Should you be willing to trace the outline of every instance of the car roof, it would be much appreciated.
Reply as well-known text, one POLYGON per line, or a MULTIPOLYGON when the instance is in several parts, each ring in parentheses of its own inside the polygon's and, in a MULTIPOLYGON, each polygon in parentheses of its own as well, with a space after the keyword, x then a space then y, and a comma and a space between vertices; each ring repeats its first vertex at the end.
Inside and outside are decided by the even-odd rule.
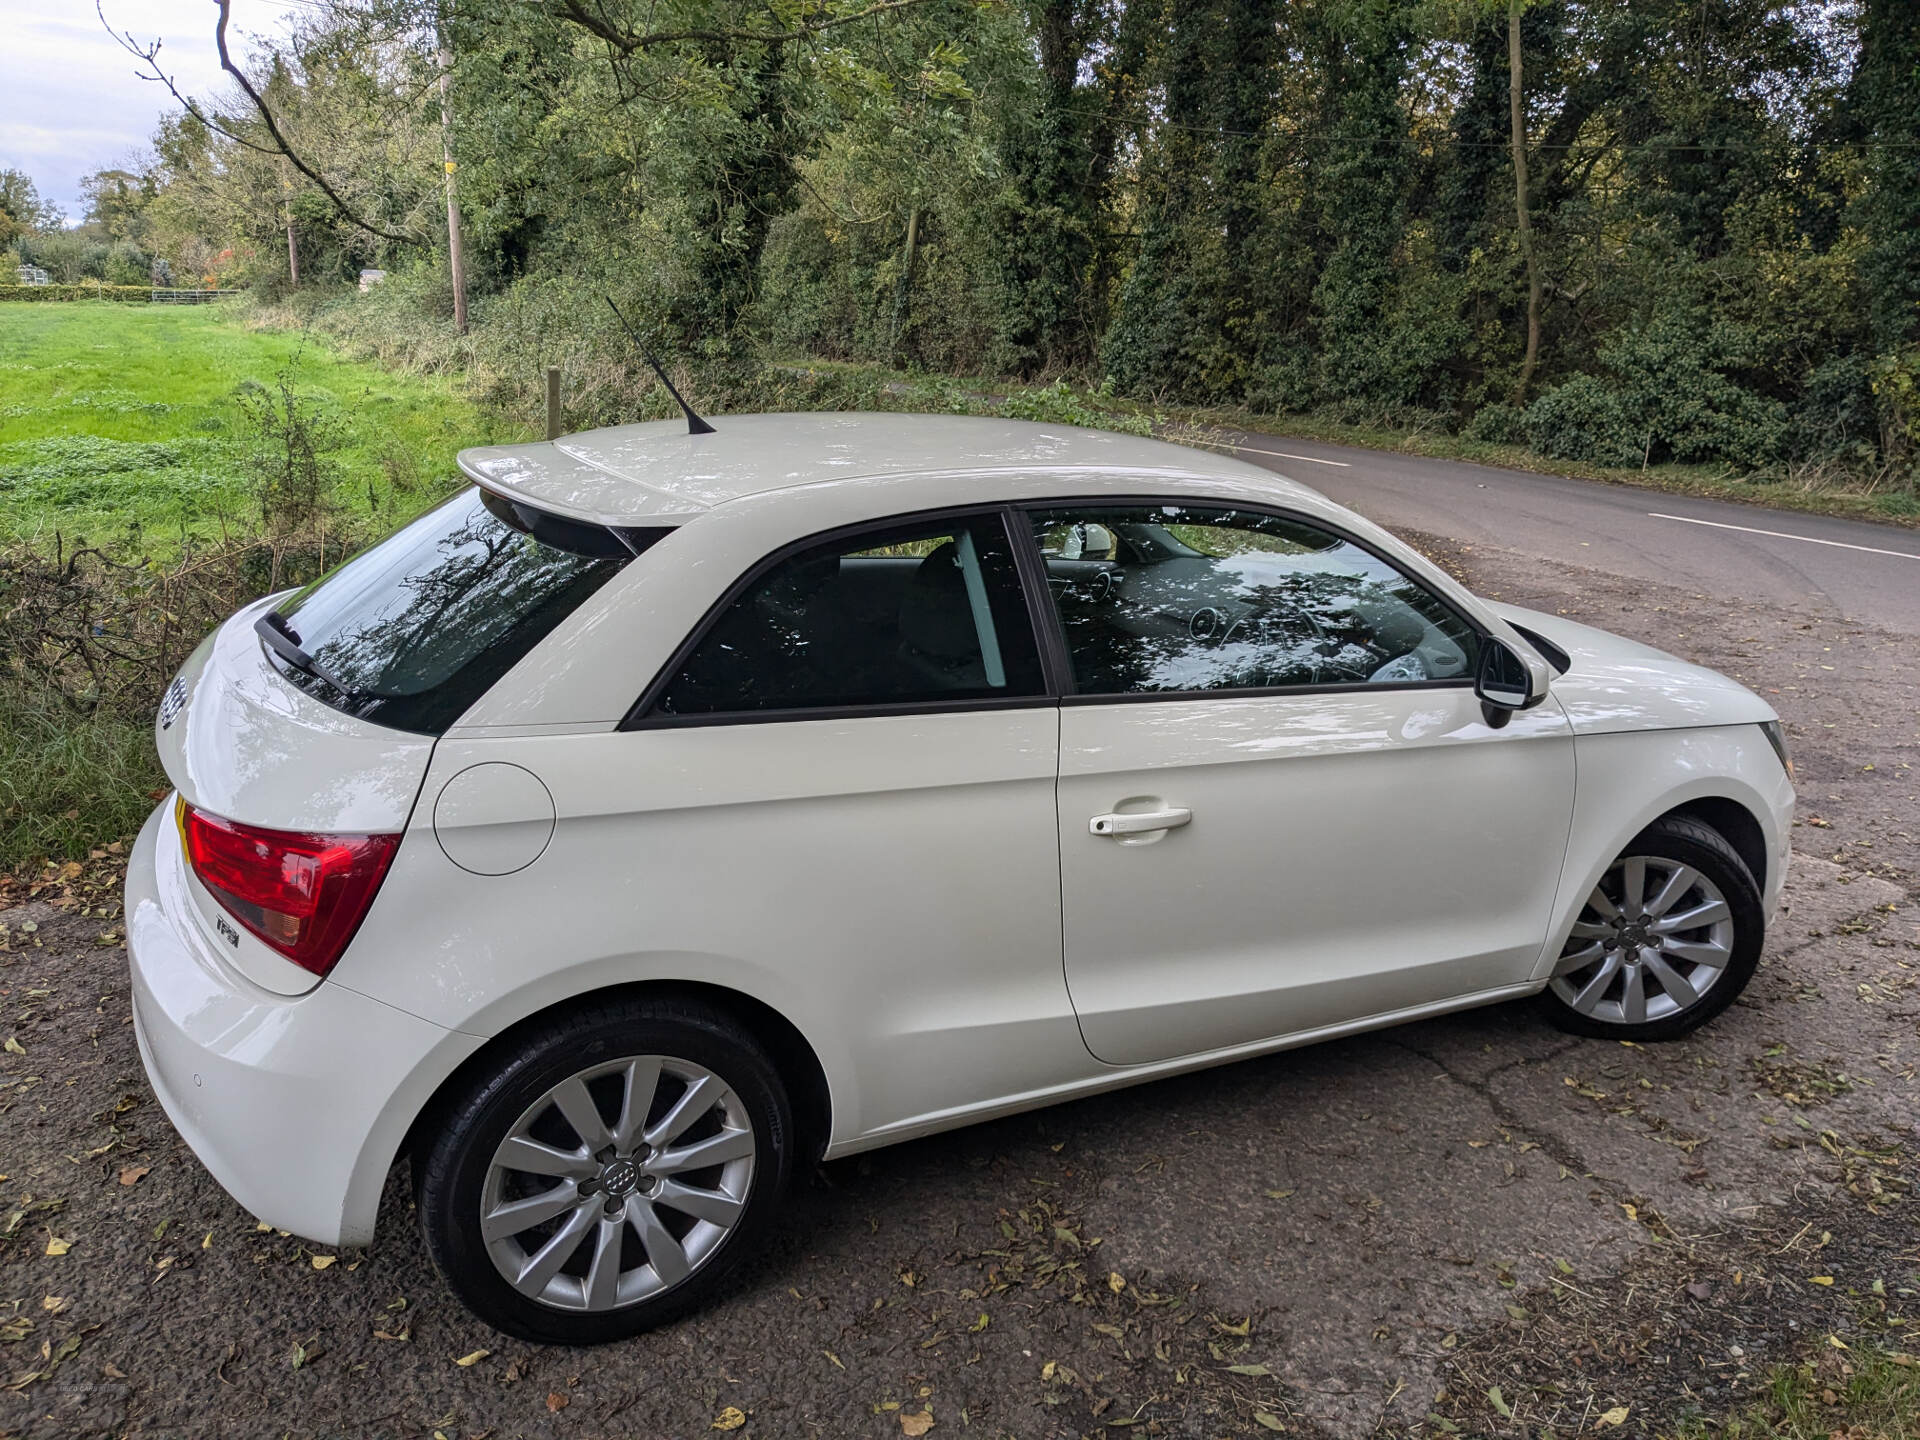
MULTIPOLYGON (((610 525, 672 525, 739 498, 780 490, 888 475, 949 473, 977 478, 981 472, 1107 471, 1139 478, 1143 472, 1245 481, 1255 474, 1269 487, 1296 488, 1280 477, 1199 449, 1119 433, 1035 422, 940 415, 817 412, 718 416, 713 434, 691 435, 680 419, 609 427, 542 442, 472 448, 458 454, 460 470, 483 487, 577 520, 610 525)), ((955 486, 954 503, 976 499, 978 488, 955 486)))

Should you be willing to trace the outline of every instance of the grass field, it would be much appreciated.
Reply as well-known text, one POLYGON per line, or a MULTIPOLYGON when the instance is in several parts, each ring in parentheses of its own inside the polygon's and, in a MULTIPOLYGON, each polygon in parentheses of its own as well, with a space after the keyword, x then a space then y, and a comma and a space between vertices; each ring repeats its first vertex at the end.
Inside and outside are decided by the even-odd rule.
POLYGON ((117 543, 130 540, 161 554, 177 546, 183 533, 250 533, 255 527, 246 479, 247 424, 234 392, 248 380, 271 387, 290 365, 297 394, 338 436, 339 501, 349 512, 380 508, 417 509, 453 484, 457 449, 509 437, 505 424, 467 400, 451 381, 392 372, 338 357, 321 342, 296 333, 250 329, 218 308, 74 304, 0 306, 0 543, 17 540, 117 543))

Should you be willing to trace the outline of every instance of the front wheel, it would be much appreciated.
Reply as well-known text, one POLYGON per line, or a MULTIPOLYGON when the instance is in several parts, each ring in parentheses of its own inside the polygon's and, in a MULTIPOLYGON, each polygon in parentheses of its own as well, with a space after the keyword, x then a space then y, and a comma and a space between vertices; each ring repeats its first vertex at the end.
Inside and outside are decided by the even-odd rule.
POLYGON ((1756 971, 1764 937, 1764 908, 1759 886, 1744 861, 1718 832, 1694 820, 1668 816, 1641 833, 1599 879, 1576 920, 1542 999, 1552 1023, 1579 1035, 1628 1040, 1665 1040, 1687 1034, 1722 1011, 1736 999, 1756 971))
POLYGON ((755 1246, 787 1177, 792 1146, 791 1110, 776 1069, 750 1034, 723 1012, 685 1001, 612 1001, 516 1035, 493 1067, 437 1113, 434 1132, 416 1159, 417 1210, 428 1253, 450 1288, 482 1321, 529 1341, 581 1345, 620 1340, 703 1305, 755 1246))

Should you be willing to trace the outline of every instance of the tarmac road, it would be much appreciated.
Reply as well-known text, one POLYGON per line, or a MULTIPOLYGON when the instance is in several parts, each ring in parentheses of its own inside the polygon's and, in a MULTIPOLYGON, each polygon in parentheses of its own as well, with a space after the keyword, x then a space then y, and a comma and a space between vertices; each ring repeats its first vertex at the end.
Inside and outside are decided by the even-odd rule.
POLYGON ((1240 432, 1227 432, 1241 458, 1298 479, 1390 529, 1411 529, 1473 545, 1495 545, 1537 557, 1700 592, 1723 601, 1761 603, 1824 617, 1858 620, 1902 634, 1920 635, 1920 532, 1574 479, 1240 432))

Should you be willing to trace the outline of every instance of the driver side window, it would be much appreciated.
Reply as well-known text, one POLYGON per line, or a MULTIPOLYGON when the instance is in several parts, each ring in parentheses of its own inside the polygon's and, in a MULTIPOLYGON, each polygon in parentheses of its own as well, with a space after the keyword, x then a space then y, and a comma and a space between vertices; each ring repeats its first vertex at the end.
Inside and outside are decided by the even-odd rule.
POLYGON ((1245 509, 1173 505, 1052 509, 1031 516, 1079 693, 1111 695, 1378 684, 1399 685, 1471 681, 1478 636, 1462 617, 1393 565, 1357 544, 1297 520, 1245 509))

